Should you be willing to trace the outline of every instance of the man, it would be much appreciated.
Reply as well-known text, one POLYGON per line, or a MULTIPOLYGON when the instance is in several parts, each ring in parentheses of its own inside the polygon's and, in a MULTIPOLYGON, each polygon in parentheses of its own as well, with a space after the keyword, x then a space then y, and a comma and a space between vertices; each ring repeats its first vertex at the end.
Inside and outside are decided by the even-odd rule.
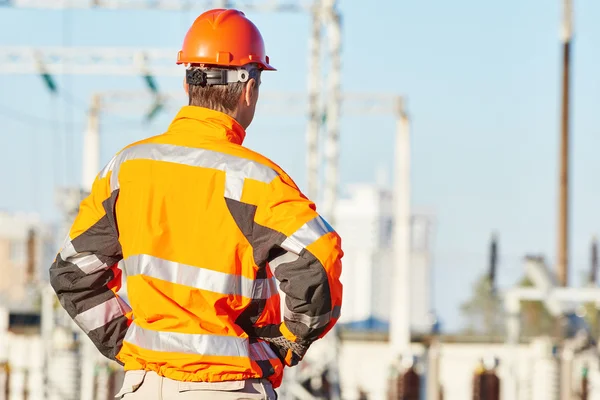
POLYGON ((198 17, 186 35, 177 63, 187 65, 185 85, 190 105, 183 107, 165 133, 130 145, 117 154, 97 176, 91 194, 84 200, 64 246, 50 269, 51 283, 65 309, 105 356, 122 364, 127 372, 118 397, 128 399, 275 399, 274 389, 280 385, 284 366, 296 366, 313 341, 323 337, 339 319, 342 294, 340 280, 342 251, 340 238, 285 173, 268 159, 242 146, 245 130, 252 122, 259 94, 261 72, 271 70, 259 29, 239 11, 218 9, 207 12, 198 17), (118 262, 127 277, 129 305, 117 296, 122 281, 118 262), (282 323, 277 282, 286 295, 282 323))

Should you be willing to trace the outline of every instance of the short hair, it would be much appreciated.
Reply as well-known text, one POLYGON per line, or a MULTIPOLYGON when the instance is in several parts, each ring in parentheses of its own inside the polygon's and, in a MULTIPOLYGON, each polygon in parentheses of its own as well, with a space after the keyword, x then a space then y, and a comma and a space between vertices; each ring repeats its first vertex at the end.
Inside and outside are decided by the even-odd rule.
MULTIPOLYGON (((228 114, 235 112, 237 108, 240 97, 247 82, 236 82, 232 83, 219 85, 208 85, 204 86, 196 85, 189 85, 188 89, 189 95, 189 105, 207 108, 228 114)), ((249 79, 255 79, 257 84, 260 85, 260 69, 253 65, 249 65, 245 66, 249 73, 249 79)), ((190 69, 199 69, 206 70, 206 67, 195 66, 191 66, 190 69)))

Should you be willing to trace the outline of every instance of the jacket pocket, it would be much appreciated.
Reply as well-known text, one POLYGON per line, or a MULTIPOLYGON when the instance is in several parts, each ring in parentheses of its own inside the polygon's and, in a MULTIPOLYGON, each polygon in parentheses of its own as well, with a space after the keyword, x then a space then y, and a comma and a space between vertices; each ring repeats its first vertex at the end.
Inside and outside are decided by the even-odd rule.
POLYGON ((135 370, 131 371, 127 371, 125 374, 122 386, 120 390, 114 397, 119 399, 123 397, 124 395, 134 393, 142 384, 146 375, 146 371, 140 370, 135 370))

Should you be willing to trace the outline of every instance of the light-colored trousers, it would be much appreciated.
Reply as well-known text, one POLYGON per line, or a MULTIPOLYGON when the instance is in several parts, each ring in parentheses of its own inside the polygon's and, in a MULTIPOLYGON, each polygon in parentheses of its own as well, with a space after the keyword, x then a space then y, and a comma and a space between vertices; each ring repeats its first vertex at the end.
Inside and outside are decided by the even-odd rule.
POLYGON ((114 397, 119 399, 128 400, 242 400, 276 400, 277 396, 269 381, 265 379, 251 379, 243 381, 213 382, 184 382, 162 377, 153 371, 126 371, 121 391, 114 397))

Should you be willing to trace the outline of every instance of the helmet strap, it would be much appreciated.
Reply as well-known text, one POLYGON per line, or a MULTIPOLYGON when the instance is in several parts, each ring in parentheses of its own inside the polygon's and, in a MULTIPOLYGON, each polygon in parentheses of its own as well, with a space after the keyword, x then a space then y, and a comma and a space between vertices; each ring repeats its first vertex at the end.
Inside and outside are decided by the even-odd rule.
POLYGON ((243 67, 235 69, 223 69, 213 68, 191 67, 186 70, 186 84, 204 87, 218 85, 226 85, 232 83, 239 83, 237 82, 246 83, 251 77, 251 69, 243 67))

